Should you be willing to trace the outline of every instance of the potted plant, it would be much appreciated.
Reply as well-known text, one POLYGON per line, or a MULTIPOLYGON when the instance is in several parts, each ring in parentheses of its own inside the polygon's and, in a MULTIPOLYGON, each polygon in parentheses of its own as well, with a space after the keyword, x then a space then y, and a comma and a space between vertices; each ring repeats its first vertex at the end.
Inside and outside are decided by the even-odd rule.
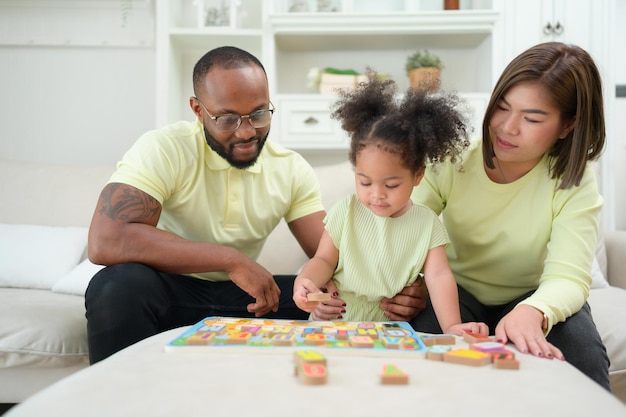
POLYGON ((307 77, 309 81, 309 87, 318 87, 321 94, 334 94, 337 89, 350 89, 355 87, 361 82, 367 82, 367 76, 351 69, 339 69, 331 67, 327 67, 323 69, 315 68, 310 69, 307 77))
POLYGON ((407 57, 405 68, 410 81, 411 88, 416 88, 420 86, 426 87, 431 92, 435 91, 439 88, 440 72, 444 67, 439 57, 431 53, 426 49, 422 50, 419 50, 407 57))

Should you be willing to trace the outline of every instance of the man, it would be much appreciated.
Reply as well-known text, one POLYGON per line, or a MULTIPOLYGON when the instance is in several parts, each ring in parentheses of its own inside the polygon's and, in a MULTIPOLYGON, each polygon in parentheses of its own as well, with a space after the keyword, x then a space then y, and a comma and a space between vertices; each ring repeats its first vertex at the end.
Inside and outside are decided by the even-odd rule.
MULTIPOLYGON (((235 47, 222 47, 210 51, 197 62, 193 74, 194 97, 190 97, 190 106, 197 118, 196 122, 179 122, 143 135, 126 154, 100 196, 89 231, 89 257, 92 262, 109 266, 94 276, 86 292, 86 311, 91 364, 101 360, 131 344, 165 330, 194 323, 206 316, 216 315, 241 317, 306 318, 307 314, 297 308, 292 300, 293 276, 274 276, 255 261, 268 235, 283 217, 307 256, 313 257, 323 230, 324 211, 315 174, 309 164, 299 155, 267 140, 274 107, 270 100, 266 73, 261 63, 253 55, 235 47)), ((422 287, 414 286, 382 304, 391 319, 407 321, 424 308, 426 295, 422 287)))

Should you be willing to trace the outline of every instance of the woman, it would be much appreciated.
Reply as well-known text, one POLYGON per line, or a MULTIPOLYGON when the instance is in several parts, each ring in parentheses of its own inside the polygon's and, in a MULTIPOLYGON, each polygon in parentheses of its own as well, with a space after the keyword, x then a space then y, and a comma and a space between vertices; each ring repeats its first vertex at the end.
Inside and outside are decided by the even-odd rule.
MULTIPOLYGON (((415 188, 412 198, 441 214, 451 240, 446 252, 459 287, 462 321, 485 321, 498 341, 513 343, 519 351, 541 357, 567 360, 609 391, 608 358, 586 302, 591 281, 590 273, 597 240, 599 217, 602 201, 590 161, 598 159, 604 147, 605 133, 601 79, 597 68, 589 54, 579 47, 551 41, 532 47, 515 58, 505 69, 494 89, 485 114, 481 142, 474 143, 464 155, 460 165, 449 164, 428 170, 421 184, 415 188)), ((417 331, 442 332, 430 305, 410 323, 417 331)))

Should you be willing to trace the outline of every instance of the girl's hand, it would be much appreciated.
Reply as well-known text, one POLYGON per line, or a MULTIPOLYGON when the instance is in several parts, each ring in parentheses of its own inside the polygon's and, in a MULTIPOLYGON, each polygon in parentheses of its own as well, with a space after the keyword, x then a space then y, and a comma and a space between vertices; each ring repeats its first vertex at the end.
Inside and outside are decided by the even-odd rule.
POLYGON ((332 281, 329 281, 324 288, 325 291, 331 294, 331 300, 319 302, 312 314, 312 318, 315 320, 334 320, 343 318, 342 314, 345 313, 346 303, 338 297, 339 295, 337 288, 332 281))
POLYGON ((516 307, 500 320, 496 328, 495 335, 498 342, 505 343, 512 342, 521 353, 529 353, 535 356, 548 358, 549 359, 556 358, 564 361, 564 356, 560 350, 545 339, 542 327, 543 316, 540 311, 530 306, 521 304, 516 307))
POLYGON ((464 332, 469 332, 483 335, 488 337, 489 333, 489 328, 485 323, 479 322, 467 322, 453 325, 444 330, 445 334, 454 334, 460 336, 462 336, 464 332))
POLYGON ((298 277, 293 292, 293 299, 296 305, 302 310, 310 313, 314 311, 320 302, 318 301, 309 301, 307 297, 309 293, 319 293, 320 291, 314 283, 310 280, 306 278, 302 277, 298 277))

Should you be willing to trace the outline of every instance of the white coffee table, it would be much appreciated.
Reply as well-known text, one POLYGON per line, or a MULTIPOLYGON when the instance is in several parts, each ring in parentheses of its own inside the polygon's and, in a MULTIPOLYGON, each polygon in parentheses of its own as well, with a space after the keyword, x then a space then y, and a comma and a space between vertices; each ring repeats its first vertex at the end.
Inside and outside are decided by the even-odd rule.
MULTIPOLYGON (((483 417, 522 416, 555 416, 613 417, 626 416, 626 406, 566 362, 536 358, 528 355, 516 354, 521 362, 519 370, 499 370, 492 366, 474 367, 433 361, 420 358, 386 358, 339 354, 325 351, 328 362, 328 382, 324 385, 302 385, 294 375, 291 353, 279 354, 255 351, 227 352, 164 352, 164 345, 180 334, 186 328, 179 328, 154 336, 124 350, 45 389, 9 411, 4 417, 98 417, 130 416, 134 417, 253 416, 257 417, 356 416, 479 416, 483 417), (393 363, 410 374, 409 385, 381 385, 379 379, 381 368, 388 363, 393 363)), ((465 344, 459 338, 458 347, 465 344)))

